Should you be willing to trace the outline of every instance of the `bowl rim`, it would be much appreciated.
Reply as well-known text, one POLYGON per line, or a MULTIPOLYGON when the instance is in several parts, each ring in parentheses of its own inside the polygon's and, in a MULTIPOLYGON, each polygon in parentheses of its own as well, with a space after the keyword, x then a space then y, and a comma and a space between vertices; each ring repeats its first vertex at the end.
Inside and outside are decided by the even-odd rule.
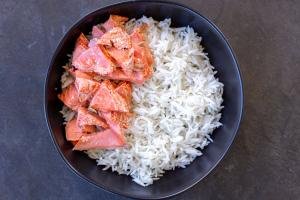
POLYGON ((136 199, 162 199, 171 197, 179 194, 184 192, 193 187, 203 179, 209 175, 223 159, 227 153, 230 149, 237 134, 243 118, 244 114, 244 97, 243 80, 241 71, 236 57, 234 53, 232 48, 224 35, 218 27, 211 21, 206 17, 201 14, 197 11, 183 4, 166 0, 168 1, 156 0, 143 0, 137 1, 132 0, 128 1, 110 4, 106 6, 101 6, 96 9, 89 12, 80 17, 76 22, 69 26, 68 30, 64 34, 58 41, 59 41, 51 58, 50 64, 49 64, 44 85, 44 114, 47 124, 48 130, 51 136, 52 141, 57 150, 64 161, 71 170, 71 171, 84 180, 102 190, 104 190, 110 193, 136 199), (239 109, 240 111, 234 133, 230 140, 229 144, 226 148, 222 153, 218 161, 200 178, 195 181, 191 184, 183 187, 176 192, 168 194, 153 196, 149 197, 145 197, 133 194, 123 193, 112 188, 107 187, 103 184, 95 182, 84 175, 72 166, 63 154, 56 140, 55 140, 53 131, 50 125, 49 118, 47 110, 48 104, 48 95, 47 90, 49 83, 49 75, 50 71, 53 67, 54 61, 58 54, 58 50, 62 47, 63 43, 66 39, 69 32, 76 26, 82 23, 87 16, 95 13, 102 9, 107 9, 111 8, 115 6, 133 4, 135 3, 157 3, 176 6, 180 7, 193 13, 201 17, 208 22, 211 26, 221 37, 225 42, 228 48, 230 55, 234 62, 237 73, 240 86, 240 97, 241 101, 239 109))

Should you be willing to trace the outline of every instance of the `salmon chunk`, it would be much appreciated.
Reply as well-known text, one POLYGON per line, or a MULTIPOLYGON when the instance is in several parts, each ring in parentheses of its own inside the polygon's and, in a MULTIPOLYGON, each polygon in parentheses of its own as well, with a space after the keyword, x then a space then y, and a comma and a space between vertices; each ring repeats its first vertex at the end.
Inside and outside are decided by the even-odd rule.
POLYGON ((114 47, 108 49, 108 53, 113 57, 119 67, 121 67, 123 72, 130 75, 133 71, 134 67, 134 50, 133 48, 127 49, 118 49, 114 47))
POLYGON ((83 72, 79 70, 73 69, 75 68, 70 68, 68 71, 75 79, 76 77, 81 78, 94 80, 94 75, 95 77, 96 73, 90 72, 83 72))
POLYGON ((125 112, 129 112, 131 105, 127 103, 127 101, 119 94, 115 91, 115 88, 112 82, 108 80, 104 80, 100 85, 100 86, 90 103, 90 107, 98 111, 114 111, 125 112))
POLYGON ((117 48, 118 49, 131 48, 131 39, 130 37, 125 30, 119 27, 114 27, 103 35, 102 36, 99 40, 98 43, 106 46, 113 46, 117 48))
POLYGON ((108 31, 115 27, 119 27, 123 28, 126 21, 128 21, 128 18, 126 17, 115 15, 110 15, 109 19, 103 24, 103 28, 104 27, 106 31, 108 31))
POLYGON ((125 142, 122 141, 117 134, 110 129, 106 129, 106 130, 99 132, 92 133, 90 134, 86 134, 82 136, 81 137, 76 144, 73 149, 74 150, 81 150, 102 149, 112 149, 117 147, 121 147, 125 145, 125 142))
POLYGON ((73 65, 78 69, 84 72, 95 72, 99 74, 104 75, 110 73, 114 70, 115 66, 115 65, 112 61, 111 57, 105 49, 99 45, 95 45, 95 46, 89 48, 83 52, 81 54, 75 61, 74 59, 73 65))
POLYGON ((92 37, 95 38, 101 38, 102 36, 103 34, 104 36, 105 31, 104 27, 103 27, 100 25, 95 25, 97 26, 93 26, 92 31, 92 37))
POLYGON ((119 94, 126 100, 128 104, 131 104, 132 96, 132 87, 130 83, 128 82, 120 82, 118 86, 116 87, 115 91, 119 94))
POLYGON ((92 47, 98 46, 99 40, 99 38, 94 38, 90 40, 88 46, 89 47, 91 48, 92 47))
MULTIPOLYGON (((112 45, 109 41, 106 46, 107 47, 102 47, 108 54, 111 60, 116 66, 120 67, 127 73, 131 73, 133 69, 134 59, 133 61, 134 50, 133 48, 125 49, 119 49, 113 46, 112 45), (107 46, 110 45, 112 46, 107 46)), ((104 45, 103 41, 99 41, 101 40, 97 38, 95 38, 91 40, 90 41, 88 45, 90 48, 96 47, 94 46, 104 45)))
POLYGON ((104 78, 107 78, 115 80, 119 80, 128 81, 137 84, 142 84, 146 81, 144 77, 143 72, 134 72, 130 74, 127 74, 122 71, 123 70, 117 69, 111 73, 104 76, 104 78))
POLYGON ((94 72, 84 72, 80 70, 78 70, 74 68, 70 68, 69 70, 68 68, 68 72, 74 77, 75 80, 76 78, 77 77, 87 79, 88 79, 99 82, 99 77, 101 77, 100 75, 94 72))
POLYGON ((77 70, 78 72, 75 73, 75 85, 78 91, 78 92, 87 93, 91 93, 97 90, 99 86, 99 82, 96 81, 92 75, 82 73, 77 70))
POLYGON ((80 56, 82 52, 84 52, 87 48, 88 50, 88 46, 89 42, 88 40, 82 32, 76 41, 75 46, 75 48, 73 52, 72 59, 72 63, 80 56))
POLYGON ((81 129, 82 132, 87 133, 91 133, 97 131, 97 129, 95 125, 82 125, 84 126, 79 126, 81 127, 77 126, 81 129))
POLYGON ((75 110, 76 111, 80 106, 85 105, 86 102, 80 102, 79 98, 79 94, 74 84, 71 84, 62 91, 62 93, 58 95, 58 98, 67 106, 73 110, 75 110))
POLYGON ((77 120, 74 118, 68 122, 67 123, 65 128, 66 134, 66 139, 69 141, 76 141, 80 139, 80 138, 83 134, 88 132, 92 132, 96 131, 96 127, 94 126, 84 126, 83 129, 78 126, 77 124, 77 120))
MULTIPOLYGON (((142 73, 145 80, 148 80, 151 76, 153 73, 153 69, 152 64, 153 62, 151 57, 149 57, 148 59, 147 54, 149 54, 148 50, 146 47, 142 47, 137 45, 135 46, 134 47, 134 71, 140 72, 142 73)), ((150 54, 151 56, 151 53, 150 54)))
POLYGON ((89 110, 83 107, 79 107, 81 108, 78 108, 77 123, 78 126, 81 127, 87 125, 94 125, 99 126, 103 128, 108 128, 108 126, 107 124, 98 114, 88 111, 89 110))
POLYGON ((100 83, 94 80, 92 75, 90 75, 86 73, 81 72, 78 70, 76 70, 74 74, 75 74, 75 85, 77 90, 79 94, 79 99, 81 102, 86 101, 87 101, 92 98, 95 93, 99 87, 100 83))
POLYGON ((133 31, 130 36, 131 37, 132 45, 134 49, 134 63, 135 71, 143 72, 142 73, 143 75, 146 80, 150 78, 153 73, 153 66, 152 66, 154 62, 153 56, 149 47, 146 35, 145 35, 149 25, 143 24, 138 27, 134 28, 133 31))
POLYGON ((133 115, 131 113, 115 112, 101 112, 101 116, 105 119, 109 126, 114 132, 118 134, 121 140, 125 142, 124 129, 127 128, 128 128, 129 124, 128 125, 131 116, 133 115))

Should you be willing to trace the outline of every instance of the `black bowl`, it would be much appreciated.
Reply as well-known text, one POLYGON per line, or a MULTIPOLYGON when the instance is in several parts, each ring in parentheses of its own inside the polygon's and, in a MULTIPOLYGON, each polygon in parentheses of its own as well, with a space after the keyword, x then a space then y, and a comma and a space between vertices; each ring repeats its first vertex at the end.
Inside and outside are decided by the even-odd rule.
POLYGON ((196 12, 182 5, 168 2, 152 1, 131 1, 113 5, 99 9, 89 14, 83 18, 72 27, 63 38, 59 44, 53 56, 49 69, 45 85, 45 111, 49 129, 55 145, 60 154, 67 164, 76 174, 97 186, 111 192, 134 198, 145 199, 155 199, 167 197, 180 193, 194 185, 202 179, 218 164, 229 148, 233 141, 238 129, 242 115, 243 99, 242 82, 237 62, 229 45, 222 33, 214 24, 204 17, 196 12), (166 18, 172 18, 172 26, 177 27, 190 25, 203 39, 202 44, 209 56, 211 62, 218 72, 216 75, 224 85, 224 92, 223 96, 224 100, 221 121, 224 125, 215 130, 212 137, 214 141, 203 150, 203 155, 197 158, 185 169, 178 169, 166 172, 163 177, 152 185, 145 187, 140 186, 132 181, 130 176, 119 175, 110 171, 102 171, 101 167, 97 167, 95 160, 90 159, 84 153, 76 151, 72 151, 72 144, 66 141, 64 132, 63 119, 59 112, 62 107, 62 103, 58 100, 57 95, 60 91, 60 77, 63 72, 62 66, 68 61, 67 54, 71 53, 74 47, 75 40, 79 36, 80 32, 87 34, 90 32, 93 25, 103 22, 108 18, 109 14, 115 14, 122 15, 132 18, 139 18, 143 15, 150 16, 157 20, 162 20, 166 18))

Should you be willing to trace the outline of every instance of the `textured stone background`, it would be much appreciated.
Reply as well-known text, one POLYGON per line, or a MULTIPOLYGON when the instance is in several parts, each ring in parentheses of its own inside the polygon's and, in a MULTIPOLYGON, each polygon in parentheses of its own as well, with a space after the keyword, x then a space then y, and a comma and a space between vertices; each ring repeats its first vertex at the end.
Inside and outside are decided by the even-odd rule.
MULTIPOLYGON (((300 126, 300 58, 299 54, 300 38, 300 1, 294 0, 246 0, 206 1, 202 0, 184 1, 179 2, 187 4, 212 20, 225 34, 237 55, 243 76, 245 95, 245 109, 244 118, 238 135, 230 151, 225 158, 209 176, 190 190, 171 199, 300 199, 300 126)), ((54 148, 45 123, 42 104, 44 79, 51 56, 59 40, 70 26, 81 17, 97 8, 118 1, 98 0, 63 0, 35 0, 0 0, 0 147, 0 199, 127 199, 103 191, 84 181, 69 170, 54 148)))

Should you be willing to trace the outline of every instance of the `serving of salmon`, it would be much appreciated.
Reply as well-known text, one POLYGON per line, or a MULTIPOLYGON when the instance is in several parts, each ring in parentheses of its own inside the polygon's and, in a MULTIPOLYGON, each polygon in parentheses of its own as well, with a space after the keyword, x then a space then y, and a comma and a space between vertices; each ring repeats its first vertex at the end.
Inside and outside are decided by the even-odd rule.
POLYGON ((151 77, 153 70, 153 57, 149 47, 146 35, 148 30, 148 26, 144 24, 135 27, 130 33, 125 30, 125 24, 129 19, 126 17, 115 15, 111 15, 105 23, 92 26, 91 37, 87 37, 81 32, 75 43, 75 47, 72 56, 70 68, 66 70, 73 78, 73 82, 68 86, 62 90, 58 97, 66 106, 77 113, 66 125, 66 139, 74 145, 74 150, 106 149, 119 148, 126 144, 126 130, 129 126, 130 119, 133 115, 132 110, 132 84, 142 84, 151 77))

